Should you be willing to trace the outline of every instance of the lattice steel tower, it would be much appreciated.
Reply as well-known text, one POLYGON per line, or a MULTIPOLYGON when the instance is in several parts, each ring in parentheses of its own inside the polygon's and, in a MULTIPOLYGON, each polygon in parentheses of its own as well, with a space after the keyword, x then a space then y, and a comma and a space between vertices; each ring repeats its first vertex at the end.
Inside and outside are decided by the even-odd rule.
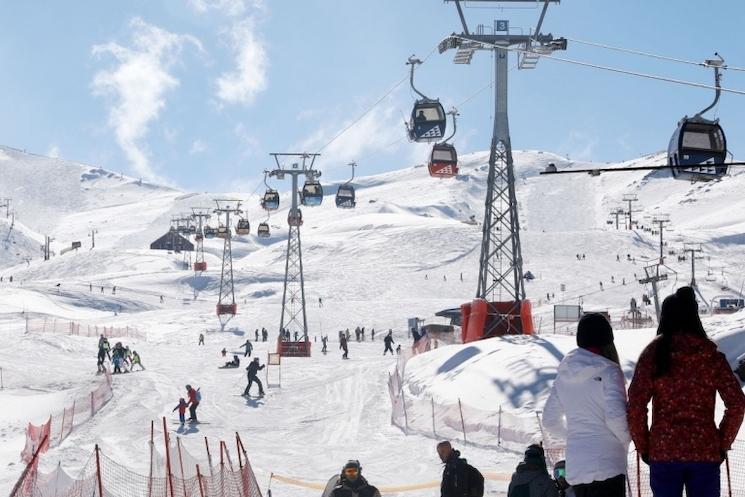
MULTIPOLYGON (((495 102, 493 132, 491 141, 478 284, 476 296, 491 301, 513 301, 517 303, 525 298, 518 212, 515 190, 515 179, 508 118, 508 53, 515 50, 518 54, 518 68, 523 69, 533 69, 541 55, 549 54, 556 50, 566 49, 566 39, 555 39, 551 34, 543 35, 540 31, 549 4, 560 0, 543 0, 541 14, 533 34, 511 34, 508 20, 496 20, 492 29, 479 25, 475 34, 469 31, 460 0, 444 0, 455 2, 463 28, 463 34, 451 35, 440 43, 439 50, 441 54, 449 49, 457 49, 454 60, 455 64, 469 64, 476 50, 487 50, 493 52, 495 64, 495 102)), ((509 4, 524 3, 537 3, 524 0, 470 0, 482 2, 509 4)))
POLYGON ((194 273, 201 273, 207 269, 207 264, 204 257, 204 220, 208 220, 211 218, 210 209, 208 208, 193 207, 191 218, 197 221, 195 237, 196 247, 194 266, 194 273))
POLYGON ((303 337, 303 342, 308 340, 306 309, 300 228, 302 224, 302 214, 298 206, 298 179, 302 174, 309 180, 317 180, 321 173, 313 168, 314 160, 321 154, 297 153, 272 153, 278 168, 270 171, 269 175, 281 180, 288 174, 292 180, 291 194, 292 198, 291 208, 288 217, 288 236, 281 318, 280 319, 280 330, 286 330, 292 333, 296 331, 303 337), (280 162, 280 157, 292 157, 298 159, 302 162, 292 164, 290 168, 284 168, 280 162))
POLYGON ((220 321, 222 330, 227 323, 237 312, 237 305, 235 301, 232 259, 232 251, 231 240, 232 236, 230 220, 230 214, 241 214, 240 206, 241 202, 236 200, 220 199, 215 200, 217 207, 213 212, 219 215, 224 214, 225 218, 225 224, 219 227, 217 233, 218 237, 224 238, 224 246, 223 251, 219 298, 216 308, 216 312, 220 321))

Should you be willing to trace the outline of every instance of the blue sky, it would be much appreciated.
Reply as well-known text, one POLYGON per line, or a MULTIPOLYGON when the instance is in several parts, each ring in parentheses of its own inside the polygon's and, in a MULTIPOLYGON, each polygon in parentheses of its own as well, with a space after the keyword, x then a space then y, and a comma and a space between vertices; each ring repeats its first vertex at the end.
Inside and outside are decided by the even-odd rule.
MULTIPOLYGON (((87 163, 197 191, 253 190, 261 171, 270 166, 269 151, 316 151, 406 75, 405 61, 411 53, 424 58, 446 34, 461 30, 454 5, 436 0, 130 0, 26 1, 0 0, 0 144, 87 163)), ((543 59, 533 71, 510 70, 510 120, 513 148, 551 151, 579 159, 617 161, 664 149, 679 118, 708 106, 713 92, 602 72, 543 59)), ((737 37, 745 12, 741 1, 675 2, 569 0, 550 7, 543 32, 698 61, 720 52, 731 66, 745 67, 745 54, 737 37)), ((424 162, 429 146, 409 144, 404 137, 403 115, 408 114, 414 97, 403 84, 361 121, 324 150, 318 164, 326 180, 340 179, 349 172, 343 165, 353 159, 359 163, 358 174, 371 174, 424 162)), ((417 72, 418 87, 447 106, 461 103, 490 81, 493 73, 489 52, 478 53, 470 66, 452 65, 452 53, 434 53, 417 72)), ((711 70, 595 49, 571 43, 563 57, 710 84, 711 70)), ((460 107, 459 131, 454 142, 461 153, 488 149, 491 130, 492 92, 487 89, 460 107)), ((744 157, 745 96, 725 94, 717 109, 735 157, 744 157)), ((537 21, 537 10, 466 9, 471 27, 509 18, 513 29, 529 29, 537 21)), ((723 86, 745 91, 745 72, 727 71, 723 86)))

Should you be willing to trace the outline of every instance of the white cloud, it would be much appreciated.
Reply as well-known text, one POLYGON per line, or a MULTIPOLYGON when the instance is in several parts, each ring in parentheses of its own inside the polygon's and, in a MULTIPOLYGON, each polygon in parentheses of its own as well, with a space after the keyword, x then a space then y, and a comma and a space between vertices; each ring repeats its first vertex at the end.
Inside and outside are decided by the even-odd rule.
POLYGON ((195 155, 204 152, 207 148, 205 143, 201 140, 197 139, 198 140, 194 140, 189 151, 189 155, 195 155))
POLYGON ((260 143, 256 137, 252 135, 243 123, 238 123, 234 128, 234 133, 239 140, 242 148, 241 154, 245 157, 251 157, 257 155, 260 149, 260 143))
POLYGON ((241 16, 251 9, 264 10, 264 0, 188 0, 188 4, 198 13, 203 14, 212 11, 218 11, 229 16, 241 16))
POLYGON ((59 158, 60 156, 60 149, 58 145, 54 144, 52 144, 46 154, 48 157, 55 158, 59 158))
POLYGON ((136 18, 129 22, 132 33, 131 47, 126 47, 114 42, 93 46, 92 55, 100 56, 111 55, 117 63, 111 68, 97 72, 92 83, 93 94, 113 97, 109 112, 108 124, 114 129, 117 143, 121 147, 134 170, 143 177, 153 179, 158 178, 151 165, 146 146, 143 141, 147 135, 150 123, 157 118, 166 105, 165 95, 179 85, 179 81, 169 71, 178 61, 178 57, 185 45, 192 45, 202 52, 201 43, 194 36, 175 34, 136 18))
POLYGON ((267 75, 268 59, 264 43, 257 35, 255 31, 254 20, 250 17, 233 24, 229 32, 230 43, 235 55, 236 69, 221 74, 216 81, 217 87, 217 97, 226 104, 240 104, 247 105, 253 103, 257 95, 267 88, 267 75))

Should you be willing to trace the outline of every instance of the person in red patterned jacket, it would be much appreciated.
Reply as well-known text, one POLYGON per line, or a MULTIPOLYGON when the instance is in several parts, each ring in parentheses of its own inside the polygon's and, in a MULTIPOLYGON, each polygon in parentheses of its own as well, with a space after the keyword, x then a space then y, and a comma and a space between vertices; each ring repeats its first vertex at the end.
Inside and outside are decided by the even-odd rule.
POLYGON ((632 438, 641 457, 650 467, 650 483, 655 497, 681 497, 684 486, 688 496, 703 497, 720 497, 720 466, 736 437, 745 414, 745 396, 725 357, 707 336, 699 318, 693 289, 685 286, 664 300, 658 330, 658 335, 644 350, 638 360, 629 392, 628 421, 632 438), (726 411, 718 428, 715 423, 715 404, 717 391, 724 402, 726 411), (648 428, 647 406, 651 399, 653 408, 652 427, 648 428))

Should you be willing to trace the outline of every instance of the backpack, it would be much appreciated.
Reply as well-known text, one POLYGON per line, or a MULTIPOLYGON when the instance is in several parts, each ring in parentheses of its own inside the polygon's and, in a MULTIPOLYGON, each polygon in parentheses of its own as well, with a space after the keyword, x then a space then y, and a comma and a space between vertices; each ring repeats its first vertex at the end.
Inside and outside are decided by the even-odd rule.
MULTIPOLYGON (((196 394, 196 398, 197 402, 201 402, 202 400, 202 395, 200 389, 197 389, 196 394)), ((483 487, 483 482, 482 485, 483 487)))
POLYGON ((466 494, 469 497, 483 497, 484 493, 484 478, 480 471, 466 462, 465 464, 466 481, 468 482, 468 486, 466 494))

